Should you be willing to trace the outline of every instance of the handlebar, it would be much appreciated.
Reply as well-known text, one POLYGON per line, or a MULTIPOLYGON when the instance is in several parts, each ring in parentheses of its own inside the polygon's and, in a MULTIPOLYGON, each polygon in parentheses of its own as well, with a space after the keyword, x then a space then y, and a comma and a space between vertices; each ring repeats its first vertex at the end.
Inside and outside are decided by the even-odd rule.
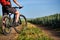
POLYGON ((14 8, 19 8, 20 9, 24 7, 11 7, 14 8))

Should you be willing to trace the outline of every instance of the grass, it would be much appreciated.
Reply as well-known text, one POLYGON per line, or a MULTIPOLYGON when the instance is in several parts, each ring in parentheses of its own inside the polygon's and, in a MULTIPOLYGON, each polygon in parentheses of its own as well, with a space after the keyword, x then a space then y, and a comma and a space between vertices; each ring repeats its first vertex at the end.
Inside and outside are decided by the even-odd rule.
POLYGON ((2 20, 0 15, 0 34, 2 31, 2 20))
POLYGON ((27 27, 23 27, 23 29, 19 35, 17 39, 18 40, 54 40, 52 38, 48 37, 43 33, 41 29, 36 27, 36 26, 30 24, 29 23, 27 27))

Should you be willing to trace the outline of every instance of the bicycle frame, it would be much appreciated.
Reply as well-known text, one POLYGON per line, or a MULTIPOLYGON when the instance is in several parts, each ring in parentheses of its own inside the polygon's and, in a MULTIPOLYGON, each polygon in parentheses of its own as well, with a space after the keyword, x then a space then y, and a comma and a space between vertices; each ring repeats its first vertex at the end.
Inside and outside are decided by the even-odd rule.
MULTIPOLYGON (((10 20, 11 18, 12 13, 10 13, 8 14, 9 18, 10 20)), ((14 15, 13 18, 13 22, 15 22, 15 14, 12 15, 14 15)))

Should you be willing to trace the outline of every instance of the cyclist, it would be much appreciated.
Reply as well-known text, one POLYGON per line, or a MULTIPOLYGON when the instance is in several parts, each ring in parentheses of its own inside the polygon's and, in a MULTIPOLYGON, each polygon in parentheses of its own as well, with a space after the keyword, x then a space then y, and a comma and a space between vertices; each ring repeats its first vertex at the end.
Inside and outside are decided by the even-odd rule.
MULTIPOLYGON (((14 24, 17 25, 18 25, 19 15, 20 15, 19 12, 20 11, 18 11, 14 8, 11 7, 11 0, 0 0, 0 5, 1 3, 2 7, 3 16, 9 13, 14 13, 16 15, 14 24)), ((14 3, 18 6, 22 8, 22 4, 21 6, 17 1, 18 0, 13 0, 14 3)), ((3 19, 3 24, 5 24, 5 20, 4 22, 5 19, 3 19)), ((4 25, 3 28, 4 30, 4 25)))

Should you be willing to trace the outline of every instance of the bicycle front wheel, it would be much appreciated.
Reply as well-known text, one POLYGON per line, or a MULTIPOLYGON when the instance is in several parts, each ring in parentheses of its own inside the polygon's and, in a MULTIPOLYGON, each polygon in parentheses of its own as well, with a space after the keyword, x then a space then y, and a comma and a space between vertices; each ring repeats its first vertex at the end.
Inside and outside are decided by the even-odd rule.
POLYGON ((19 32, 23 29, 22 28, 27 26, 27 20, 25 16, 21 14, 19 18, 19 22, 20 26, 16 27, 14 27, 14 28, 17 33, 21 33, 19 32))
POLYGON ((11 20, 6 14, 5 16, 3 16, 4 21, 5 19, 5 23, 2 25, 4 25, 4 29, 2 29, 4 34, 6 35, 10 33, 11 32, 10 23, 11 25, 11 20))

